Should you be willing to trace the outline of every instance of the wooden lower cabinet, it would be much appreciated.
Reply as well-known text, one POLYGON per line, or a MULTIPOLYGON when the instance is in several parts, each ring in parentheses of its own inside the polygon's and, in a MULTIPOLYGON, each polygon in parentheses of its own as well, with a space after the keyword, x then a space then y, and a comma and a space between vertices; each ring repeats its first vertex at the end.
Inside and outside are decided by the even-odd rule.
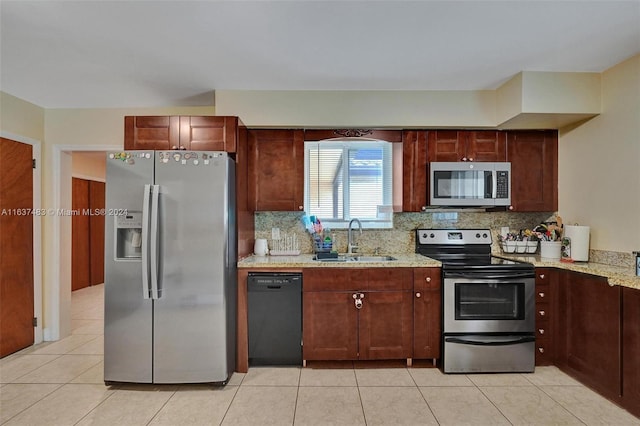
POLYGON ((622 405, 634 415, 640 417, 640 289, 624 288, 622 290, 622 405))
POLYGON ((558 367, 609 399, 618 400, 621 394, 621 286, 610 286, 606 278, 575 272, 563 271, 558 282, 554 287, 554 297, 558 298, 554 329, 555 359, 558 367))
POLYGON ((358 351, 358 338, 357 334, 358 322, 358 312, 354 307, 354 300, 350 292, 319 291, 305 292, 303 294, 303 360, 352 360, 357 359, 358 351))
POLYGON ((414 339, 413 344, 413 358, 420 359, 440 359, 441 335, 442 326, 441 322, 441 268, 416 268, 413 273, 414 285, 414 289, 412 297, 413 301, 413 311, 414 323, 413 335, 414 339))
POLYGON ((410 268, 378 268, 366 269, 354 268, 334 269, 315 268, 304 270, 303 285, 303 360, 361 360, 410 358, 412 353, 413 310, 412 305, 412 273, 410 268))

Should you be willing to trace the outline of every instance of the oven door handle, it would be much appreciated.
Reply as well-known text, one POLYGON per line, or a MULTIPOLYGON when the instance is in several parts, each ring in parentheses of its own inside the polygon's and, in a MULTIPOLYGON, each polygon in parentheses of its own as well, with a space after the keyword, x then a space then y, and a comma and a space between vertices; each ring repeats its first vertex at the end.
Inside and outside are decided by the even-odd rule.
POLYGON ((454 337, 446 337, 445 342, 453 343, 474 345, 481 346, 501 346, 533 342, 535 341, 535 336, 519 336, 514 339, 503 340, 499 339, 491 339, 490 337, 485 340, 478 340, 466 338, 454 337))
POLYGON ((506 279, 510 280, 514 279, 518 279, 535 278, 535 273, 531 272, 518 272, 498 273, 476 272, 478 273, 460 272, 451 272, 447 271, 444 275, 444 279, 451 278, 461 278, 487 280, 493 280, 506 279))

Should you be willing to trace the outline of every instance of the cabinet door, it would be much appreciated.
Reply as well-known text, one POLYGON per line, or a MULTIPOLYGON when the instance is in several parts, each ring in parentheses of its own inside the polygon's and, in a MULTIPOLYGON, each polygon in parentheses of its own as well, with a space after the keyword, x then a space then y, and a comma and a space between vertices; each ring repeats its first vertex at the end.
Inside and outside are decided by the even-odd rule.
POLYGON ((463 131, 452 130, 433 130, 428 132, 428 162, 453 162, 462 161, 466 156, 466 139, 463 131))
POLYGON ((550 212, 558 210, 558 164, 557 131, 514 131, 507 134, 507 161, 511 162, 512 205, 510 210, 525 212, 532 211, 550 212))
POLYGON ((191 150, 209 151, 219 151, 236 152, 236 117, 214 116, 180 116, 180 133, 179 138, 181 147, 191 150))
POLYGON ((573 272, 567 272, 563 274, 565 282, 559 285, 562 300, 558 301, 556 314, 557 328, 556 337, 560 336, 561 342, 558 342, 556 358, 558 366, 584 383, 608 398, 617 399, 621 393, 621 357, 620 348, 621 286, 609 286, 606 278, 573 272))
POLYGON ((303 360, 357 360, 358 338, 358 313, 351 292, 310 292, 304 291, 303 296, 303 360))
POLYGON ((180 125, 178 116, 126 116, 124 134, 125 138, 124 145, 124 150, 163 150, 178 149, 180 144, 179 139, 180 125))
POLYGON ((421 212, 428 202, 427 199, 428 177, 427 170, 427 132, 422 130, 416 131, 407 131, 402 133, 403 153, 403 205, 402 210, 405 212, 421 212))
POLYGON ((408 291, 383 291, 381 292, 367 292, 362 300, 363 304, 359 312, 359 359, 365 360, 370 359, 385 359, 410 358, 412 353, 412 293, 408 291))
POLYGON ((499 131, 472 131, 466 132, 466 157, 468 161, 495 162, 501 162, 506 161, 506 133, 499 131))
POLYGON ((304 207, 303 197, 304 175, 304 132, 300 130, 249 130, 249 161, 248 165, 249 205, 253 207, 253 211, 302 211, 304 207))
POLYGON ((440 357, 441 334, 441 268, 416 268, 414 271, 414 290, 413 294, 414 324, 414 330, 413 357, 419 359, 424 359, 431 358, 436 359, 440 357))
POLYGON ((622 288, 622 295, 623 301, 622 334, 622 375, 623 379, 622 398, 622 402, 624 407, 636 416, 640 417, 640 290, 629 288, 622 288))

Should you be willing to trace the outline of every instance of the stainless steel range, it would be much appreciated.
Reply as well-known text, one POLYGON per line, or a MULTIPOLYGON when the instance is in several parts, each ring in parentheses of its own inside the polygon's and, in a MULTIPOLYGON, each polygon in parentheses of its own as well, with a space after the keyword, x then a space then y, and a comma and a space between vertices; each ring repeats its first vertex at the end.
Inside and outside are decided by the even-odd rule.
POLYGON ((445 373, 518 372, 533 372, 535 363, 535 293, 534 268, 532 264, 504 259, 491 255, 491 232, 487 229, 444 230, 440 229, 418 229, 416 236, 416 252, 443 262, 443 369, 445 373))

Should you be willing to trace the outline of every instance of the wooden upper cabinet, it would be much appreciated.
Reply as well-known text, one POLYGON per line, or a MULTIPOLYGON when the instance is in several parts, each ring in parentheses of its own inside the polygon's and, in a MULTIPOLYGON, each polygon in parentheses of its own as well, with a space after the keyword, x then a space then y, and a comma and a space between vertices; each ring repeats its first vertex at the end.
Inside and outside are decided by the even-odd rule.
POLYGON ((125 150, 165 150, 176 149, 179 145, 179 131, 180 129, 178 116, 125 116, 125 129, 124 133, 125 137, 124 146, 125 150))
POLYGON ((403 197, 402 202, 402 211, 407 212, 418 212, 423 210, 428 203, 427 196, 428 181, 427 168, 427 131, 421 130, 407 130, 402 133, 403 172, 402 193, 403 197))
POLYGON ((507 132, 507 161, 511 162, 512 204, 509 210, 524 212, 552 212, 557 210, 558 206, 558 134, 556 130, 548 131, 513 131, 507 132))
POLYGON ((226 116, 125 116, 125 150, 142 150, 146 149, 163 150, 183 149, 188 150, 200 150, 236 152, 237 146, 237 130, 240 124, 238 117, 226 116))
POLYGON ((248 184, 248 199, 249 207, 256 211, 302 211, 304 207, 304 130, 282 130, 250 129, 249 133, 248 184))
POLYGON ((478 131, 444 130, 433 130, 428 132, 428 162, 446 162, 469 161, 497 162, 506 161, 506 140, 505 133, 497 130, 478 131))

